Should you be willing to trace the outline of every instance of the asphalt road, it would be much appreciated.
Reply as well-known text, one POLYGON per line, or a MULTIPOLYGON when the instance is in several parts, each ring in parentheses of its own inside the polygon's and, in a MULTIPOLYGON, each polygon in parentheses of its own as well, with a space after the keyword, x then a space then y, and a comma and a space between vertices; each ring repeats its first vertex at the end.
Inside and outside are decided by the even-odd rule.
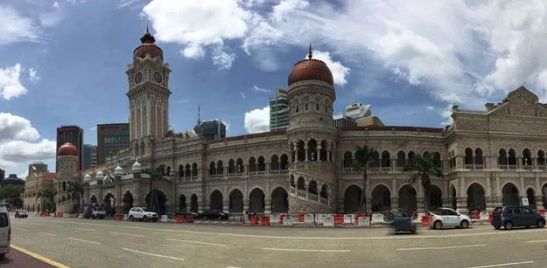
POLYGON ((547 259, 547 228, 509 231, 495 230, 487 224, 464 230, 433 230, 421 229, 418 235, 388 235, 388 229, 380 228, 365 229, 285 228, 214 225, 130 222, 106 220, 89 220, 33 217, 13 220, 12 244, 71 267, 92 268, 96 267, 129 268, 151 267, 155 268, 188 267, 220 268, 295 267, 331 268, 336 267, 374 268, 379 267, 441 267, 445 268, 546 267, 547 259))

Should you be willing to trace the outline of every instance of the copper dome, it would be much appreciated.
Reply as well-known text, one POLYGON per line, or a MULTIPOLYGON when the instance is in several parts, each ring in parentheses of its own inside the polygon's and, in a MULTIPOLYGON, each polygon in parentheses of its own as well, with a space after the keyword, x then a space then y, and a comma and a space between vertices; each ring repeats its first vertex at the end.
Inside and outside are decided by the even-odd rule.
POLYGON ((76 147, 71 143, 69 142, 67 142, 58 148, 57 156, 78 156, 78 151, 76 147))
POLYGON ((324 82, 334 86, 333 79, 333 75, 328 67, 323 61, 312 58, 311 45, 310 50, 308 55, 308 59, 303 60, 296 63, 293 68, 288 78, 288 85, 301 81, 310 80, 316 80, 324 82))
POLYGON ((134 50, 134 59, 138 57, 139 58, 143 58, 148 54, 153 58, 157 57, 159 56, 163 61, 163 53, 162 49, 155 44, 155 39, 148 31, 148 26, 145 35, 140 39, 142 44, 134 50))

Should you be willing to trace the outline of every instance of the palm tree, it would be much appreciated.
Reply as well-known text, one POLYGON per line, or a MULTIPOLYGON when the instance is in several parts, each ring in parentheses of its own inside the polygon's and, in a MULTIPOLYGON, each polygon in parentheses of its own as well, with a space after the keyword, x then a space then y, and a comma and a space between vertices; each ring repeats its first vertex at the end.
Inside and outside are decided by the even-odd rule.
POLYGON ((69 184, 69 187, 68 192, 70 193, 72 201, 73 200, 77 200, 78 202, 78 211, 81 207, 81 205, 80 203, 83 198, 84 192, 85 191, 83 183, 79 181, 69 184))
POLYGON ((373 156, 378 152, 373 148, 366 145, 362 147, 357 145, 356 149, 354 167, 358 171, 363 171, 363 188, 361 196, 359 202, 359 212, 367 212, 366 203, 366 197, 365 195, 366 191, 366 187, 368 179, 368 174, 367 172, 370 164, 373 159, 373 156))
POLYGON ((404 171, 409 171, 413 173, 410 176, 409 183, 414 184, 419 178, 423 188, 424 196, 424 208, 427 212, 428 208, 429 210, 430 196, 431 176, 442 178, 443 174, 441 170, 435 164, 434 156, 430 154, 425 154, 424 156, 417 154, 412 159, 409 165, 405 167, 404 171))
POLYGON ((155 211, 159 214, 160 214, 159 207, 157 200, 156 192, 154 190, 153 183, 155 179, 162 179, 165 174, 165 165, 162 164, 159 166, 154 170, 147 169, 142 173, 149 174, 150 176, 149 187, 149 191, 151 194, 149 201, 150 203, 151 209, 155 211))

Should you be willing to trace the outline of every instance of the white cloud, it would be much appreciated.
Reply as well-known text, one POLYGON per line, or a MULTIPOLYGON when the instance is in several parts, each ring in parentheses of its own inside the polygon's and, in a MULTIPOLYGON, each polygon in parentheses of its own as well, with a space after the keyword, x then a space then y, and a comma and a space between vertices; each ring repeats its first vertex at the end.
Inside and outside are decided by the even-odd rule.
POLYGON ((60 7, 58 2, 56 0, 53 4, 53 7, 57 9, 61 8, 60 7))
POLYGON ((271 90, 259 87, 255 85, 252 88, 253 91, 263 93, 270 93, 271 91, 271 90))
POLYGON ((440 108, 432 107, 434 106, 428 106, 425 108, 429 111, 434 112, 441 116, 441 117, 445 120, 440 123, 441 126, 451 125, 453 123, 452 112, 452 104, 449 104, 444 107, 440 108))
POLYGON ((30 68, 29 71, 29 80, 33 82, 36 82, 40 80, 42 78, 37 74, 37 70, 33 68, 30 68))
POLYGON ((267 106, 261 109, 256 109, 245 113, 244 124, 246 130, 250 133, 255 133, 266 132, 270 130, 270 108, 271 107, 267 106))
POLYGON ((37 41, 39 37, 39 30, 35 26, 32 19, 23 16, 16 10, 12 8, 0 5, 0 45, 3 45, 21 41, 37 41))
POLYGON ((10 100, 10 99, 19 97, 27 93, 27 89, 21 84, 20 78, 22 70, 21 64, 18 63, 12 67, 3 68, 5 69, 0 68, 0 97, 6 100, 10 100))
POLYGON ((244 99, 246 98, 246 95, 242 92, 240 92, 240 96, 244 99))
POLYGON ((54 159, 56 154, 56 142, 45 139, 40 140, 40 136, 37 130, 33 127, 28 119, 9 113, 0 113, 0 166, 7 167, 16 170, 20 172, 24 171, 30 162, 38 160, 43 160, 54 159))
POLYGON ((333 61, 329 52, 327 52, 316 50, 312 50, 313 58, 318 59, 324 62, 328 66, 331 71, 333 75, 334 83, 343 86, 347 83, 346 77, 350 74, 350 68, 346 67, 339 62, 333 61))
POLYGON ((235 60, 236 55, 233 53, 228 53, 223 50, 222 47, 218 47, 214 50, 212 58, 214 65, 218 66, 219 69, 230 69, 234 60, 235 60))

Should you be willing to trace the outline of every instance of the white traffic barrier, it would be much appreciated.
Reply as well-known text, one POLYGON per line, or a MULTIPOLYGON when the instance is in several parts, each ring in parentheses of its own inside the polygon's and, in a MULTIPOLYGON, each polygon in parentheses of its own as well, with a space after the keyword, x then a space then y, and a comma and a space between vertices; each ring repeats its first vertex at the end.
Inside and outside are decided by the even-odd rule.
POLYGON ((304 218, 304 223, 314 223, 314 215, 312 214, 306 214, 304 218))
POLYGON ((358 226, 365 227, 369 227, 370 225, 370 221, 369 217, 359 217, 358 224, 358 226))
POLYGON ((345 215, 344 216, 344 224, 351 224, 353 223, 354 215, 352 214, 347 214, 345 215))
POLYGON ((283 221, 283 225, 286 226, 292 226, 294 224, 295 220, 295 218, 288 215, 286 216, 285 217, 283 221))
POLYGON ((375 213, 377 214, 372 214, 372 223, 375 223, 384 222, 384 216, 383 214, 375 213))
POLYGON ((315 221, 316 219, 316 223, 321 224, 325 221, 323 220, 330 214, 316 214, 315 221))
POLYGON ((323 226, 328 227, 334 227, 334 217, 331 215, 326 215, 323 219, 323 226))
POLYGON ((161 220, 159 221, 164 222, 168 222, 168 216, 166 215, 162 215, 161 218, 161 220))
POLYGON ((128 220, 128 214, 124 214, 123 220, 125 221, 128 220))
POLYGON ((488 220, 489 218, 489 213, 487 212, 481 212, 480 215, 480 220, 488 220))

